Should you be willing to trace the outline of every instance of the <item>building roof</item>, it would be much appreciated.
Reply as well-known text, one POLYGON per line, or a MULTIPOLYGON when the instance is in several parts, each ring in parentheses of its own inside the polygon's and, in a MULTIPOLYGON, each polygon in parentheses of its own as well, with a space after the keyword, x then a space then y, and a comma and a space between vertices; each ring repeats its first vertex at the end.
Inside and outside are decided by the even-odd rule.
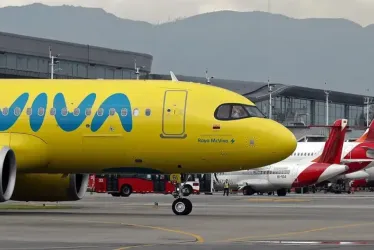
POLYGON ((34 37, 2 32, 0 32, 0 53, 9 53, 41 57, 48 58, 49 54, 48 46, 52 46, 52 54, 60 54, 60 59, 84 63, 103 65, 118 68, 134 69, 134 61, 136 58, 137 65, 142 66, 141 71, 150 72, 153 58, 153 56, 148 54, 104 48, 95 46, 74 43, 34 37))
MULTIPOLYGON (((215 86, 221 87, 235 92, 245 96, 255 102, 269 99, 269 94, 267 83, 260 82, 232 80, 220 79, 211 79, 211 84, 215 86)), ((298 86, 293 86, 275 83, 276 84, 271 84, 273 97, 277 96, 296 97, 294 98, 308 99, 320 101, 326 101, 326 95, 324 90, 298 86)), ((364 106, 364 96, 336 91, 329 90, 329 100, 336 103, 364 106)), ((181 81, 189 81, 193 82, 206 83, 206 77, 200 77, 177 75, 177 78, 181 81)), ((171 79, 170 75, 151 74, 150 77, 154 79, 171 79)))

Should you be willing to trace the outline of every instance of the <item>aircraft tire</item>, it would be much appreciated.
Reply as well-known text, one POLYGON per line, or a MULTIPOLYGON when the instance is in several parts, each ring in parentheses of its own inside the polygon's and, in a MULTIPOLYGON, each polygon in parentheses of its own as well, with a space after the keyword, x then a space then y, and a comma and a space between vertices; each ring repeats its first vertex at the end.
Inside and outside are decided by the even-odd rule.
POLYGON ((247 196, 248 195, 253 195, 255 193, 253 189, 249 186, 247 186, 243 188, 243 195, 247 196))
POLYGON ((175 200, 172 205, 172 209, 175 215, 187 215, 191 213, 192 209, 192 205, 191 201, 185 198, 179 198, 175 200))
POLYGON ((287 192, 287 190, 285 189, 281 189, 277 190, 277 195, 280 196, 286 196, 287 192))
POLYGON ((132 192, 132 187, 130 185, 126 184, 121 187, 121 191, 120 192, 121 196, 126 197, 130 196, 132 192))

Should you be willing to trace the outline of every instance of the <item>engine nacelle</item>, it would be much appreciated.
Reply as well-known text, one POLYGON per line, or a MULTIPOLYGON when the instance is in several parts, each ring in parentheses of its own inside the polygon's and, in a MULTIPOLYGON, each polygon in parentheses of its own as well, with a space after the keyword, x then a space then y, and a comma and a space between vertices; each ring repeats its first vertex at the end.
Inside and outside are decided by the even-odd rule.
POLYGON ((22 201, 42 201, 46 202, 65 201, 74 201, 82 199, 86 192, 89 178, 89 174, 71 174, 67 175, 59 174, 19 174, 18 172, 15 188, 11 200, 22 201))
POLYGON ((16 164, 16 160, 14 152, 9 147, 3 146, 0 151, 0 202, 4 202, 10 199, 13 193, 15 186, 17 169, 16 164))

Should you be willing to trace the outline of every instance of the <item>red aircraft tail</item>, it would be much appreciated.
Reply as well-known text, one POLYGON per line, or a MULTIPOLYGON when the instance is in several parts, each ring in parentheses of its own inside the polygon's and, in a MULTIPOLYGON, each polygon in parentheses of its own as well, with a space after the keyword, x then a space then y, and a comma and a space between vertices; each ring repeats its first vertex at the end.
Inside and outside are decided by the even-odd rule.
POLYGON ((355 141, 357 142, 361 142, 359 143, 366 142, 374 142, 374 119, 370 124, 369 128, 368 128, 362 136, 355 141))
POLYGON ((329 137, 325 144, 324 149, 321 155, 312 162, 323 163, 336 164, 340 164, 341 160, 342 151, 345 138, 345 135, 347 131, 348 125, 347 127, 348 122, 347 119, 339 119, 341 120, 336 120, 333 126, 331 126, 331 130, 329 136, 329 137))

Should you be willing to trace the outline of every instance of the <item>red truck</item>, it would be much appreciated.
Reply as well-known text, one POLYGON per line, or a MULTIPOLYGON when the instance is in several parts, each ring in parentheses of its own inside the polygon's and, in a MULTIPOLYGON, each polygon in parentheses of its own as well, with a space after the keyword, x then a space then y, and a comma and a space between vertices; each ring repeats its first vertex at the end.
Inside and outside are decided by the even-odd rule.
POLYGON ((120 196, 127 197, 131 195, 131 193, 139 193, 143 194, 148 193, 154 193, 171 194, 175 189, 173 184, 171 183, 168 175, 160 175, 138 174, 100 174, 98 175, 91 175, 89 181, 89 187, 92 187, 92 192, 103 193, 109 193, 113 196, 118 197, 120 196))

